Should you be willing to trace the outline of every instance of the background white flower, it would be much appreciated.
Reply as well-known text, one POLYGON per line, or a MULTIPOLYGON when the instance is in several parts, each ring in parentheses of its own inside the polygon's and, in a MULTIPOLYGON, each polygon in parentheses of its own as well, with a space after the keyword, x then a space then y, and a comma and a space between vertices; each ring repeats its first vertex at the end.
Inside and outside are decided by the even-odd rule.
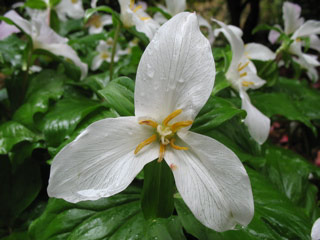
POLYGON ((67 44, 68 39, 62 37, 53 31, 45 22, 38 19, 34 19, 30 21, 25 20, 18 14, 13 10, 11 10, 6 17, 10 19, 22 29, 27 34, 32 38, 33 46, 34 49, 43 49, 48 51, 56 55, 65 57, 73 61, 75 65, 79 67, 81 71, 81 78, 85 77, 87 73, 87 64, 83 63, 80 59, 77 54, 72 48, 72 47, 67 44))
POLYGON ((112 16, 110 15, 105 15, 107 14, 102 15, 98 14, 93 14, 88 21, 87 25, 89 26, 89 34, 95 34, 100 33, 103 31, 103 27, 107 25, 112 25, 112 16))
POLYGON ((135 117, 129 117, 109 118, 95 122, 80 134, 76 139, 61 150, 52 162, 48 191, 49 196, 60 198, 73 202, 96 199, 113 195, 125 189, 142 169, 144 165, 157 158, 164 159, 172 169, 178 191, 194 215, 206 226, 219 231, 223 231, 234 228, 235 224, 247 225, 252 219, 254 210, 252 193, 249 179, 245 169, 236 155, 222 144, 211 138, 188 131, 192 122, 211 94, 215 76, 215 67, 210 44, 200 31, 196 15, 189 13, 180 13, 174 17, 161 27, 145 51, 140 61, 137 73, 135 92, 135 117))
POLYGON ((123 23, 125 27, 130 27, 135 26, 137 30, 138 31, 143 33, 151 40, 157 29, 158 29, 160 25, 147 14, 144 10, 144 5, 140 3, 141 4, 135 4, 135 0, 119 0, 119 2, 121 9, 121 20, 123 23))
POLYGON ((59 18, 60 19, 64 21, 67 20, 67 17, 74 19, 79 19, 83 17, 84 15, 84 10, 82 4, 82 0, 61 0, 59 4, 55 7, 55 9, 59 18))
POLYGON ((275 59, 275 54, 268 48, 260 44, 254 43, 244 44, 240 36, 242 36, 242 31, 234 26, 230 27, 219 21, 215 20, 222 28, 217 31, 222 32, 228 40, 231 46, 232 52, 232 60, 226 74, 227 80, 231 82, 232 87, 238 91, 242 101, 242 109, 246 110, 247 116, 244 121, 248 128, 250 135, 260 144, 264 143, 269 135, 270 125, 270 119, 264 115, 256 108, 252 105, 249 97, 246 91, 249 89, 255 89, 260 87, 265 84, 265 80, 261 79, 257 74, 257 71, 250 59, 255 59, 265 61, 275 59))

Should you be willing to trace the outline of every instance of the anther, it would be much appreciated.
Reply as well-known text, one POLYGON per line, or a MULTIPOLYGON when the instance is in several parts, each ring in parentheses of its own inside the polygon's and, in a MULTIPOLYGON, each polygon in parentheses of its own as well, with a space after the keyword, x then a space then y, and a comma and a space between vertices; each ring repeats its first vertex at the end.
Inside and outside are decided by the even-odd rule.
POLYGON ((137 154, 141 149, 147 145, 151 144, 153 142, 157 139, 157 135, 155 134, 153 135, 149 138, 140 143, 136 148, 134 152, 134 154, 137 154))
POLYGON ((141 20, 144 21, 151 19, 151 17, 140 17, 141 20))
POLYGON ((171 113, 164 119, 162 123, 164 126, 168 126, 168 124, 172 119, 176 117, 182 113, 182 109, 178 109, 176 110, 171 113))
POLYGON ((134 0, 130 0, 130 6, 129 6, 131 10, 132 8, 133 10, 134 6, 135 1, 134 0))
POLYGON ((243 72, 245 73, 240 74, 240 78, 243 77, 247 76, 247 72, 243 72))
POLYGON ((250 81, 242 81, 242 86, 247 87, 254 84, 254 82, 250 81))
POLYGON ((170 142, 171 147, 177 150, 188 150, 188 147, 184 147, 178 146, 174 144, 175 140, 173 137, 170 142))
POLYGON ((139 5, 133 9, 133 13, 134 11, 135 13, 140 9, 142 8, 142 5, 139 5))
POLYGON ((241 66, 241 62, 238 66, 238 72, 242 71, 242 70, 248 66, 249 62, 250 61, 246 62, 243 66, 241 66))
POLYGON ((173 124, 171 127, 172 132, 175 133, 180 129, 184 127, 188 127, 188 126, 192 125, 193 121, 189 120, 187 121, 181 121, 173 124))
POLYGON ((148 125, 154 128, 157 128, 158 127, 158 123, 152 120, 143 120, 139 121, 139 125, 140 124, 148 125))

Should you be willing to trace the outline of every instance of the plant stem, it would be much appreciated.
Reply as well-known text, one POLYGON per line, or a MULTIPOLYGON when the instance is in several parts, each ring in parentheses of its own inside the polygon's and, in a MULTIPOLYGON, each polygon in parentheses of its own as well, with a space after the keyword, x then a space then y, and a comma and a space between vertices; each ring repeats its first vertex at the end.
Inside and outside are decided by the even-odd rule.
POLYGON ((113 42, 112 53, 110 67, 110 81, 112 80, 113 74, 114 58, 116 51, 118 39, 121 27, 121 23, 118 21, 117 20, 117 25, 115 30, 113 42))

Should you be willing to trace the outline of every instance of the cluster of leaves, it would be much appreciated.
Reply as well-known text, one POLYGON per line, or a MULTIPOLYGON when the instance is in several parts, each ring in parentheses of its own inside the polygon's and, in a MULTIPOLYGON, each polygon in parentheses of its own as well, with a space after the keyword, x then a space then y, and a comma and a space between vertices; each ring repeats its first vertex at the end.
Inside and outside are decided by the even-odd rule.
MULTIPOLYGON (((30 73, 24 70, 25 53, 30 51, 30 44, 13 35, 0 42, 1 80, 6 84, 0 90, 0 235, 1 239, 35 239, 39 240, 78 239, 229 239, 309 239, 312 225, 320 215, 317 199, 320 170, 300 155, 274 145, 269 141, 260 146, 251 138, 246 127, 243 123, 246 113, 240 106, 240 99, 236 97, 225 78, 224 69, 228 65, 230 53, 229 47, 213 49, 217 69, 216 82, 212 95, 196 119, 191 130, 216 139, 234 151, 246 167, 252 186, 255 205, 255 214, 251 223, 246 227, 222 233, 218 233, 203 226, 193 215, 178 194, 174 194, 174 202, 166 203, 176 210, 170 218, 158 218, 159 214, 153 215, 154 209, 144 210, 150 215, 147 221, 141 207, 141 201, 153 201, 173 192, 161 187, 161 183, 172 180, 172 176, 168 176, 165 163, 162 163, 163 172, 153 166, 154 162, 146 166, 157 176, 152 184, 158 185, 158 192, 152 196, 143 196, 147 190, 142 189, 143 175, 142 172, 126 191, 109 198, 72 204, 60 199, 48 199, 46 192, 50 162, 63 146, 75 139, 82 130, 92 123, 100 119, 121 116, 129 116, 134 114, 134 100, 135 72, 145 45, 135 46, 131 53, 123 57, 115 66, 111 82, 108 63, 101 66, 100 71, 90 74, 80 82, 80 70, 69 62, 42 52, 34 52, 33 56, 41 65, 42 71, 38 73, 30 73)), ((256 62, 259 75, 268 81, 267 86, 259 91, 249 92, 253 104, 263 113, 274 120, 284 119, 291 123, 296 123, 310 128, 316 139, 319 132, 320 106, 314 103, 320 102, 319 92, 311 88, 306 80, 280 77, 278 68, 275 62, 264 63, 256 62)), ((99 40, 113 35, 113 31, 87 36, 82 21, 69 20, 59 27, 62 35, 68 35, 71 39, 70 43, 78 52, 84 62, 90 63, 99 40)), ((129 34, 120 40, 125 46, 132 36, 129 34)))

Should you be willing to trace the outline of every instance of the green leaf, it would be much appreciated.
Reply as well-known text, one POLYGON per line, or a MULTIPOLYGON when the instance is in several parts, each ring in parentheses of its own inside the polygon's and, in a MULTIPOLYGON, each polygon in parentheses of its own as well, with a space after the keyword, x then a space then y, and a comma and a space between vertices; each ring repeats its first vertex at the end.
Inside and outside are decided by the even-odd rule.
POLYGON ((22 54, 23 50, 26 46, 26 43, 19 38, 14 34, 0 41, 0 51, 2 56, 5 61, 6 62, 10 62, 13 67, 21 67, 22 59, 22 54))
POLYGON ((45 140, 47 141, 48 145, 55 147, 59 146, 65 139, 70 137, 70 136, 82 119, 92 112, 103 106, 100 103, 83 97, 69 97, 61 100, 54 106, 52 108, 47 114, 42 117, 38 116, 36 119, 36 123, 38 124, 40 130, 43 132, 45 140))
POLYGON ((28 235, 28 232, 26 231, 24 232, 14 232, 8 236, 6 237, 0 238, 0 240, 28 240, 30 239, 28 235))
POLYGON ((226 78, 224 72, 217 72, 216 76, 215 83, 213 90, 212 95, 216 95, 222 90, 230 86, 231 86, 231 84, 226 78))
POLYGON ((50 70, 44 70, 39 74, 35 77, 31 79, 27 93, 25 103, 14 113, 13 119, 31 128, 35 128, 33 118, 36 113, 44 113, 48 111, 49 103, 50 99, 56 101, 62 96, 63 92, 63 83, 68 80, 64 75, 58 74, 54 71, 50 70))
POLYGON ((150 239, 169 240, 184 239, 181 225, 178 217, 173 217, 166 219, 155 219, 151 221, 146 221, 143 217, 140 207, 140 189, 129 187, 126 191, 108 198, 103 198, 96 201, 91 201, 81 202, 77 204, 73 204, 57 199, 50 199, 47 207, 43 215, 31 224, 29 232, 32 239, 43 240, 56 240, 60 239, 77 240, 89 240, 108 239, 113 240, 134 239, 145 240, 150 239))
POLYGON ((258 32, 259 31, 266 31, 266 30, 268 31, 273 30, 279 32, 280 34, 284 32, 280 29, 274 26, 272 26, 265 24, 261 24, 259 25, 253 29, 252 34, 254 34, 258 32))
POLYGON ((174 178, 172 172, 170 168, 165 161, 159 162, 155 161, 155 160, 151 162, 144 166, 144 182, 143 187, 142 198, 141 202, 142 210, 146 219, 167 218, 172 215, 174 209, 174 205, 173 196, 175 188, 174 187, 174 178))
POLYGON ((124 77, 120 77, 108 83, 108 85, 103 89, 97 92, 106 100, 110 107, 114 108, 121 116, 130 116, 134 115, 134 83, 130 78, 124 77))
POLYGON ((176 199, 175 204, 178 214, 183 226, 187 232, 198 238, 200 240, 204 239, 223 240, 240 240, 263 239, 287 239, 310 239, 311 222, 306 215, 281 193, 274 189, 272 185, 267 180, 252 169, 247 169, 252 185, 255 204, 255 214, 253 219, 249 225, 236 231, 232 230, 221 233, 216 232, 203 226, 193 215, 181 199, 176 199))
POLYGON ((267 161, 265 166, 263 167, 262 171, 274 185, 276 187, 282 192, 294 203, 302 207, 311 204, 316 207, 316 198, 312 199, 307 199, 305 193, 309 191, 314 191, 311 189, 312 184, 309 182, 309 178, 310 174, 314 172, 315 167, 302 157, 289 150, 274 146, 267 145, 265 151, 265 156, 267 161))
POLYGON ((4 123, 0 125, 0 154, 8 154, 11 150, 14 145, 20 142, 24 141, 28 141, 33 142, 38 140, 38 136, 27 128, 19 123, 13 121, 9 121, 4 123))
POLYGON ((112 14, 113 18, 115 18, 119 21, 120 21, 120 17, 119 13, 115 12, 112 8, 105 6, 100 6, 96 8, 87 9, 85 13, 84 20, 84 22, 87 22, 92 15, 97 12, 100 11, 112 14))
POLYGON ((240 116, 242 118, 246 117, 246 112, 236 107, 229 101, 219 97, 210 97, 208 101, 199 113, 194 122, 192 126, 192 131, 203 133, 215 128, 225 122, 231 119, 236 116, 240 116))
POLYGON ((47 8, 45 1, 41 0, 28 0, 25 2, 25 6, 31 8, 36 9, 40 9, 42 10, 47 8))
POLYGON ((19 216, 19 214, 29 206, 37 196, 41 188, 41 178, 39 165, 35 161, 31 159, 27 159, 13 170, 9 159, 5 156, 0 156, 0 193, 1 191, 0 200, 0 209, 1 213, 0 218, 0 227, 5 226, 9 227, 13 225, 15 218, 19 216))
POLYGON ((281 115, 285 117, 290 120, 294 120, 299 121, 303 123, 311 129, 316 136, 317 131, 308 118, 301 112, 299 108, 296 107, 292 100, 287 94, 281 93, 257 93, 249 95, 253 104, 262 112, 269 117, 271 117, 276 114, 281 115))

